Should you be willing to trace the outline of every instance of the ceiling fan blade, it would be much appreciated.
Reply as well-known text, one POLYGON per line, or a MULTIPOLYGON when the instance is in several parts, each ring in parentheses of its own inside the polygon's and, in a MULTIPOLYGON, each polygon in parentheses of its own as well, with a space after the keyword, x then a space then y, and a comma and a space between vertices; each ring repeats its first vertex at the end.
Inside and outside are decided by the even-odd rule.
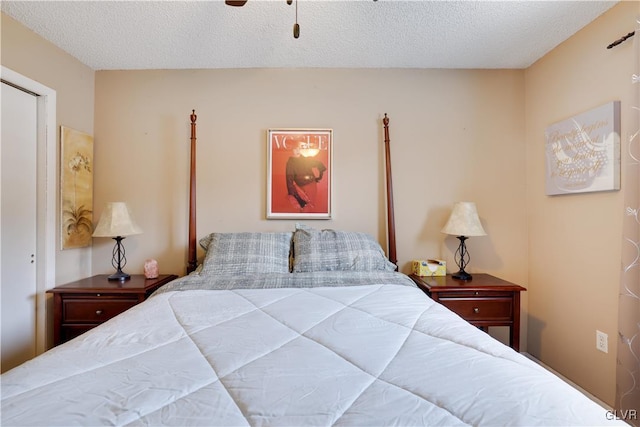
POLYGON ((225 4, 229 6, 239 7, 244 6, 247 2, 247 0, 225 0, 225 4))

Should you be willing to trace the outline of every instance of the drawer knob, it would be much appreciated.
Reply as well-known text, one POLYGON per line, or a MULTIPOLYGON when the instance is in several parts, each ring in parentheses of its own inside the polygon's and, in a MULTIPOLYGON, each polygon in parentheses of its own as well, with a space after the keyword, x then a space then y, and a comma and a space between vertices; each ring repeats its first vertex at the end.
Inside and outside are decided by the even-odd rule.
POLYGON ((479 309, 478 307, 474 307, 473 310, 474 313, 477 314, 478 314, 480 310, 479 309))
POLYGON ((477 296, 479 295, 479 292, 477 291, 475 291, 474 295, 477 296))
POLYGON ((96 310, 96 315, 98 315, 98 316, 102 314, 104 312, 101 310, 96 310))

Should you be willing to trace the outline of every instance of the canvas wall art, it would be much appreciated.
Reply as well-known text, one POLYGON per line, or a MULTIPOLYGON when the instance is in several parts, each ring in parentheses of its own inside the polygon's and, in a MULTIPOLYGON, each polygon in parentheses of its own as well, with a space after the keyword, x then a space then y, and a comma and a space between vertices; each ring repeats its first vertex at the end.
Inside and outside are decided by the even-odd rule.
POLYGON ((267 219, 331 219, 333 132, 329 129, 269 129, 268 137, 267 219))
POLYGON ((92 241, 93 219, 93 136, 67 127, 61 126, 61 249, 69 249, 90 246, 92 241))
POLYGON ((620 189, 620 101, 613 101, 549 126, 545 131, 546 143, 546 195, 553 195, 618 190, 620 189))

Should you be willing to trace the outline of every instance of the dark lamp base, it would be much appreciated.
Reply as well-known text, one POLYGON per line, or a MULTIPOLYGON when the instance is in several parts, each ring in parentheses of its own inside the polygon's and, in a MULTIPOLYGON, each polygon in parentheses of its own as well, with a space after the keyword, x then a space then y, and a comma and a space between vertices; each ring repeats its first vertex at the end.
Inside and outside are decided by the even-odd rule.
POLYGON ((472 275, 463 270, 461 270, 451 276, 455 279, 466 281, 468 281, 472 280, 472 275))
POLYGON ((120 236, 112 237, 116 242, 112 254, 112 265, 116 270, 116 272, 108 277, 108 281, 119 281, 123 282, 130 279, 130 275, 122 271, 122 270, 126 264, 126 260, 124 246, 122 245, 122 241, 125 237, 120 236))
POLYGON ((130 279, 130 275, 121 271, 119 271, 115 273, 109 276, 108 275, 108 280, 111 281, 125 281, 130 279))

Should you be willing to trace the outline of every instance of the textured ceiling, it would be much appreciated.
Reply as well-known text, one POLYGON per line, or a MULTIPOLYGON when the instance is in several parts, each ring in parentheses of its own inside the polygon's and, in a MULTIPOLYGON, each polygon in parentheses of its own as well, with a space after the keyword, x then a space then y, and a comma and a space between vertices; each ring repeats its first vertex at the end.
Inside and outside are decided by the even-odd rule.
POLYGON ((288 5, 285 0, 249 0, 244 7, 230 7, 218 1, 17 1, 1 0, 0 5, 2 11, 95 70, 132 69, 266 68, 301 67, 350 68, 525 68, 614 5, 615 1, 513 1, 298 0, 298 21, 301 27, 300 38, 294 39, 292 30, 296 17, 296 4, 288 5))

